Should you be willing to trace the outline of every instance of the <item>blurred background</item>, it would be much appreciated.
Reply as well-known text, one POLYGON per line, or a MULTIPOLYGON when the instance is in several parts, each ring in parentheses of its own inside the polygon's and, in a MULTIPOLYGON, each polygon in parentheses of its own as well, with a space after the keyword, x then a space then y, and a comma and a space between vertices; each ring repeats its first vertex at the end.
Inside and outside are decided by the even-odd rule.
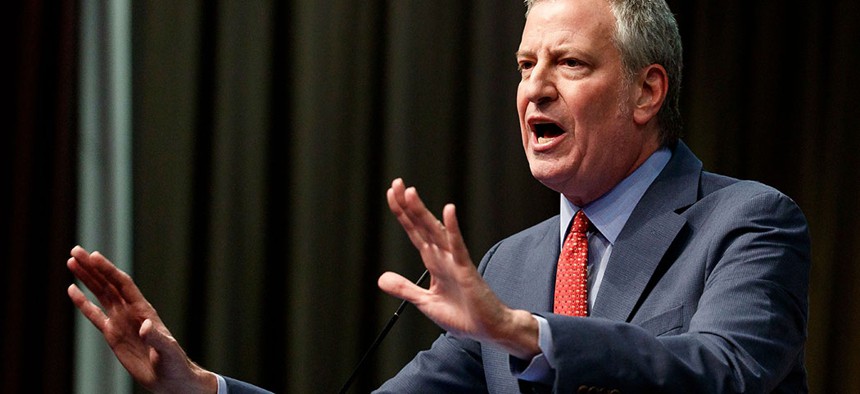
MULTIPOLYGON (((0 38, 6 66, 2 78, 4 142, 0 154, 0 268, 2 332, 1 392, 137 392, 88 323, 79 322, 65 289, 73 281, 64 264, 73 245, 101 251, 129 271, 193 360, 213 370, 279 392, 332 392, 338 389, 398 304, 376 289, 376 277, 390 269, 416 279, 422 270, 419 257, 387 210, 383 193, 392 179, 399 176, 418 189, 435 213, 447 202, 455 202, 475 261, 496 241, 556 213, 559 198, 531 178, 520 144, 514 101, 518 77, 514 57, 524 20, 524 8, 518 0, 142 1, 32 1, 4 5, 0 38)), ((860 65, 860 3, 850 0, 815 2, 671 0, 686 48, 682 105, 686 140, 709 170, 773 185, 795 199, 807 214, 814 243, 807 362, 811 392, 860 392, 860 288, 853 286, 860 270, 860 155, 859 76, 860 65)), ((410 307, 355 383, 352 392, 366 392, 379 385, 440 334, 439 329, 410 307)))

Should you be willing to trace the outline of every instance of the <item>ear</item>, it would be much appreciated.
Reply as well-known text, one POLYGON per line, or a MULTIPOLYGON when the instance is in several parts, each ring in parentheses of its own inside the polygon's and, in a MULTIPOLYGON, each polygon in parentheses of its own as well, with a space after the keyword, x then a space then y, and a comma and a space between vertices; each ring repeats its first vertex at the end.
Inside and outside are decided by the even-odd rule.
POLYGON ((665 100, 668 89, 668 76, 666 70, 660 64, 653 64, 648 66, 641 71, 637 80, 637 92, 633 114, 634 120, 637 124, 644 125, 656 117, 665 100))

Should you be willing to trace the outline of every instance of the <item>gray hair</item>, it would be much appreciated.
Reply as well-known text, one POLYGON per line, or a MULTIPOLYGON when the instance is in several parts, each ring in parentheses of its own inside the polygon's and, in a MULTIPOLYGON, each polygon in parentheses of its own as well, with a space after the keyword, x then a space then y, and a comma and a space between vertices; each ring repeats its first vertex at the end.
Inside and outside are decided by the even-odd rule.
MULTIPOLYGON (((675 18, 664 0, 607 0, 616 19, 616 26, 613 42, 621 54, 622 62, 627 83, 631 83, 638 72, 652 64, 659 64, 665 68, 668 76, 669 84, 667 96, 657 115, 660 126, 660 140, 663 145, 673 144, 681 136, 682 126, 679 105, 683 63, 682 56, 682 45, 675 18)), ((543 0, 525 0, 527 16, 533 5, 543 0)))

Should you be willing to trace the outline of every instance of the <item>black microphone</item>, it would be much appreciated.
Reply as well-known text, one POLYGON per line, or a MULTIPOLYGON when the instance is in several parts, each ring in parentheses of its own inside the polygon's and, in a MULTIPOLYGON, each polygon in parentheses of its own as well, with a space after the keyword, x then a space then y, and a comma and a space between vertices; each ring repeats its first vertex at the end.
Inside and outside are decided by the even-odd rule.
MULTIPOLYGON (((393 315, 382 330, 378 335, 375 340, 363 356, 348 379, 339 391, 340 394, 345 394, 351 385, 360 370, 370 355, 374 353, 385 337, 392 328, 407 305, 407 301, 403 300, 393 315)), ((420 286, 425 279, 429 275, 429 271, 425 270, 415 283, 415 284, 420 286)))

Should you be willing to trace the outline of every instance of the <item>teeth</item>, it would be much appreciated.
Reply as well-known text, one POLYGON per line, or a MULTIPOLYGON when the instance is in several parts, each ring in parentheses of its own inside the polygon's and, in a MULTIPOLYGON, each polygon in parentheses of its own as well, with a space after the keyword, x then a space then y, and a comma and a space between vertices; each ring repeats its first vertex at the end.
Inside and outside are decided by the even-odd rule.
POLYGON ((538 136, 537 141, 539 144, 543 144, 547 143, 553 139, 551 138, 543 137, 539 137, 538 136))

